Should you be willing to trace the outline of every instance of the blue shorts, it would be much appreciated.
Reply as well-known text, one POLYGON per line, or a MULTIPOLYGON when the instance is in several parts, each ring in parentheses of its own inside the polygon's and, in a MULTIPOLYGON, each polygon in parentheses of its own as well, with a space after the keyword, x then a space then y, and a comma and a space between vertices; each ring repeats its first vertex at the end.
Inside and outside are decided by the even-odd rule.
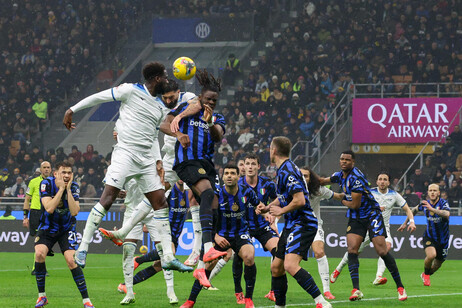
POLYGON ((283 260, 284 260, 286 254, 295 254, 299 255, 306 261, 308 258, 308 253, 312 243, 317 233, 317 227, 303 226, 296 224, 292 228, 288 229, 284 229, 282 235, 280 236, 275 256, 283 260))

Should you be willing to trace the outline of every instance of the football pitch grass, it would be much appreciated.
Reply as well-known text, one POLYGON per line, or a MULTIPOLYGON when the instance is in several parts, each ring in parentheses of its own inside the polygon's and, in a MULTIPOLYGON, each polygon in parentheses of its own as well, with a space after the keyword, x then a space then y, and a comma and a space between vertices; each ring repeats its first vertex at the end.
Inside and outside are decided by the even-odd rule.
MULTIPOLYGON (((360 277, 361 289, 364 294, 363 300, 356 302, 347 301, 352 288, 347 267, 342 273, 335 284, 331 284, 331 290, 337 299, 330 301, 334 307, 462 307, 462 261, 448 260, 436 274, 431 277, 431 287, 424 287, 420 278, 423 267, 423 260, 398 259, 397 263, 409 298, 404 302, 399 302, 395 285, 389 273, 385 273, 389 283, 381 286, 375 286, 371 283, 375 276, 377 259, 360 259, 360 277)), ((35 277, 30 274, 33 257, 33 253, 0 253, 0 286, 2 307, 33 307, 37 298, 37 289, 35 277)), ((120 307, 119 303, 124 296, 117 291, 117 285, 123 281, 122 264, 122 255, 89 254, 84 272, 90 297, 95 307, 120 307)), ((46 307, 83 307, 81 298, 62 255, 57 253, 54 257, 47 257, 46 264, 50 276, 46 278, 46 291, 49 303, 46 307)), ((204 290, 200 293, 195 307, 245 307, 236 304, 230 262, 212 282, 220 291, 208 291, 204 290)), ((137 301, 131 307, 170 307, 166 293, 166 288, 162 273, 159 273, 150 279, 134 286, 137 301)), ((257 257, 256 261, 257 267, 257 280, 254 293, 254 307, 274 307, 274 303, 263 297, 270 290, 270 258, 257 257)), ((314 301, 296 282, 292 277, 288 276, 289 286, 287 297, 287 307, 314 307, 314 301)), ((178 308, 188 297, 194 280, 191 273, 175 273, 175 290, 179 300, 178 308)), ((320 288, 321 284, 315 259, 312 258, 302 264, 313 276, 320 288)), ((339 258, 329 258, 331 272, 338 262, 339 258)), ((148 264, 142 264, 139 269, 145 268, 148 264)), ((183 262, 187 256, 179 256, 183 262)), ((245 291, 245 285, 243 280, 242 285, 245 291)))

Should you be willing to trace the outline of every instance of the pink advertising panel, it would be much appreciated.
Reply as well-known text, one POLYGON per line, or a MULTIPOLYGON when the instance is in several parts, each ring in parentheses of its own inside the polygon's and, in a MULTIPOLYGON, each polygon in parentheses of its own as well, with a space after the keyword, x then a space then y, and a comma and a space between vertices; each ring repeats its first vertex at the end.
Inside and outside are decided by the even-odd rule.
MULTIPOLYGON (((353 123, 353 143, 425 143, 428 141, 439 141, 446 131, 452 132, 453 127, 449 127, 449 124, 462 105, 462 98, 389 98, 385 99, 369 98, 362 98, 358 99, 353 99, 353 115, 352 119, 353 123)), ((459 122, 457 118, 452 126, 457 125, 459 122)))

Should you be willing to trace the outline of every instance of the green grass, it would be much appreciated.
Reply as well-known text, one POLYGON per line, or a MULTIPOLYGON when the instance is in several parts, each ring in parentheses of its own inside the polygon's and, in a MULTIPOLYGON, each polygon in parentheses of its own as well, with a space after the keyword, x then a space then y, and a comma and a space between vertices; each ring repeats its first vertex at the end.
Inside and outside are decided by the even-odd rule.
MULTIPOLYGON (((337 298, 331 302, 334 307, 417 307, 462 307, 462 261, 448 260, 436 274, 432 276, 431 287, 423 287, 420 277, 423 266, 423 260, 397 260, 403 282, 410 298, 404 303, 398 302, 396 288, 388 272, 384 275, 390 280, 385 286, 372 286, 371 281, 375 278, 376 266, 376 259, 360 259, 361 264, 360 269, 361 289, 365 296, 362 301, 350 303, 348 298, 352 289, 348 271, 344 271, 335 284, 331 285, 331 291, 337 298)), ((0 253, 0 290, 3 307, 33 307, 37 296, 35 277, 29 274, 33 259, 32 253, 0 253)), ((117 292, 117 287, 123 278, 121 266, 121 255, 89 254, 88 264, 84 271, 91 300, 96 307, 120 307, 119 303, 123 296, 117 292)), ((58 254, 47 258, 47 268, 50 276, 46 278, 46 290, 49 302, 48 307, 81 307, 81 299, 75 284, 62 256, 58 254)), ((244 307, 235 303, 230 263, 212 282, 220 291, 202 291, 195 307, 244 307)), ((137 301, 132 307, 170 307, 165 292, 166 288, 162 273, 134 287, 137 301)), ((258 270, 254 301, 256 307, 274 307, 273 303, 262 297, 269 291, 271 282, 269 270, 270 258, 257 258, 256 262, 258 270)), ((293 307, 314 306, 311 297, 302 290, 292 277, 288 277, 289 285, 287 305, 293 307)), ((175 289, 181 305, 188 297, 193 281, 192 275, 175 273, 175 289)), ((319 287, 321 285, 317 269, 317 263, 313 258, 301 265, 311 272, 319 287)), ((328 260, 332 271, 339 259, 332 258, 328 260)), ((181 261, 185 259, 184 255, 180 257, 181 261)))

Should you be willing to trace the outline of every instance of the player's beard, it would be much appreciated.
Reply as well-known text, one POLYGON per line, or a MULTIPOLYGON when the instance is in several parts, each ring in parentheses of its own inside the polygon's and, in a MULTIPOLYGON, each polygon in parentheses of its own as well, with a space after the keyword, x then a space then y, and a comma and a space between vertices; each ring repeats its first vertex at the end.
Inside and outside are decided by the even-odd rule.
POLYGON ((166 82, 164 81, 162 82, 160 82, 155 85, 154 89, 155 95, 161 94, 163 90, 164 86, 165 88, 166 82))

